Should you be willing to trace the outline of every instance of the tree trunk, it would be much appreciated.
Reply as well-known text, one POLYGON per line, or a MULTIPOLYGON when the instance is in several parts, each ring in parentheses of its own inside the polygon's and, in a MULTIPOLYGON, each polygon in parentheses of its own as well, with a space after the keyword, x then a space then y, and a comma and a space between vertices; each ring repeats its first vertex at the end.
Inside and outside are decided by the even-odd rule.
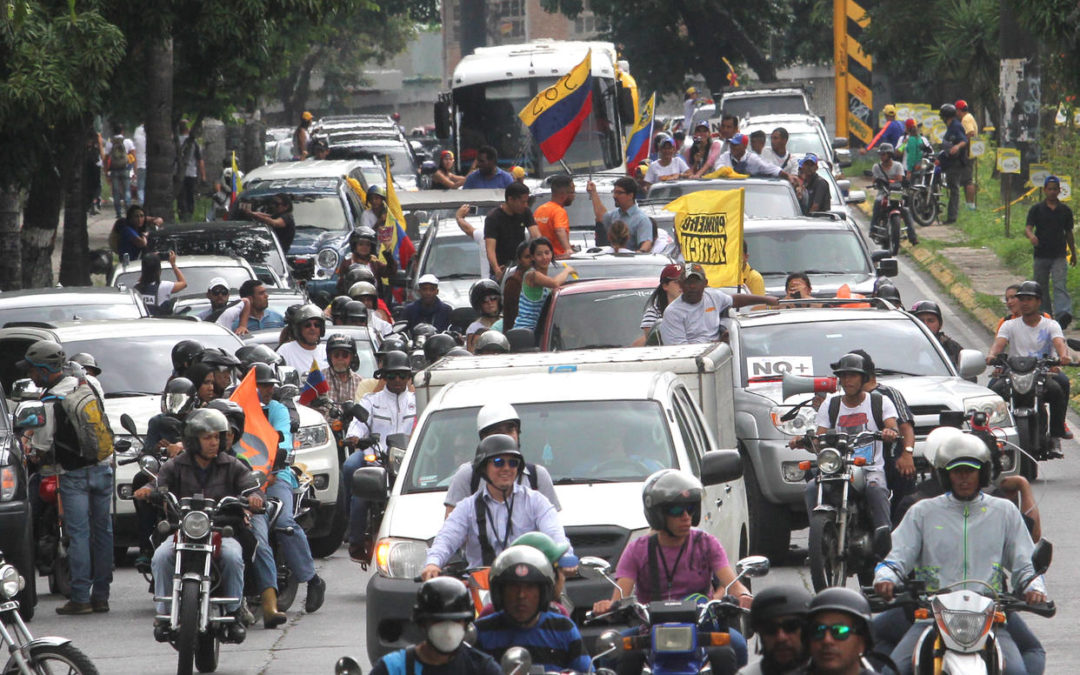
POLYGON ((719 2, 707 0, 703 3, 681 0, 677 0, 676 4, 683 19, 688 34, 694 43, 699 60, 702 64, 702 72, 712 92, 723 92, 727 84, 728 70, 721 57, 726 55, 716 48, 718 37, 742 57, 762 82, 771 82, 777 79, 775 67, 747 35, 730 14, 719 2))
POLYGON ((20 195, 18 189, 13 186, 0 186, 0 290, 6 291, 22 289, 21 258, 21 244, 19 232, 20 195))
POLYGON ((148 215, 158 216, 168 223, 175 222, 173 176, 176 163, 176 150, 172 129, 173 89, 173 44, 171 38, 160 42, 148 42, 146 52, 147 81, 145 126, 147 139, 147 171, 146 204, 148 215))
POLYGON ((62 201, 60 197, 64 190, 61 168, 48 159, 44 159, 32 175, 21 236, 23 272, 22 279, 24 288, 43 288, 53 286, 53 268, 52 261, 62 201))
POLYGON ((300 114, 304 111, 307 99, 310 95, 311 81, 311 75, 315 66, 322 58, 324 53, 322 49, 316 47, 306 55, 299 66, 296 78, 294 79, 290 97, 286 104, 287 124, 300 119, 300 114))
POLYGON ((89 265, 89 243, 86 205, 89 201, 84 176, 84 167, 86 156, 85 136, 93 131, 89 118, 75 126, 70 155, 72 161, 67 173, 64 212, 64 225, 59 283, 65 286, 87 286, 91 284, 89 265))

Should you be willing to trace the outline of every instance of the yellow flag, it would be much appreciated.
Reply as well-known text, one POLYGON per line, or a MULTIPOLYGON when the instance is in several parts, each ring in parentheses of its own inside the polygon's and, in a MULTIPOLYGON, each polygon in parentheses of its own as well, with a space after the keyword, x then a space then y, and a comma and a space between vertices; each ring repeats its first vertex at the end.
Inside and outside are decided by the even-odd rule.
POLYGON ((740 285, 742 265, 742 245, 744 190, 740 188, 735 190, 717 190, 693 192, 669 203, 664 208, 675 213, 675 233, 686 263, 699 263, 704 267, 711 287, 731 287, 740 285))
POLYGON ((367 203, 367 195, 361 184, 356 178, 349 176, 343 176, 348 184, 359 197, 362 203, 366 205, 367 203))

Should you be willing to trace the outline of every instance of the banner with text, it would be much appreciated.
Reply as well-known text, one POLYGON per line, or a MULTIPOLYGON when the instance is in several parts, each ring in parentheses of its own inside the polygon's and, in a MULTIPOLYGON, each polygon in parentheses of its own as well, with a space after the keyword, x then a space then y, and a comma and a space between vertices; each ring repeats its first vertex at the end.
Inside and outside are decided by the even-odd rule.
POLYGON ((714 190, 694 192, 666 204, 665 209, 675 213, 675 231, 684 259, 688 263, 698 263, 704 266, 708 279, 708 285, 714 287, 731 287, 739 285, 742 265, 742 239, 744 200, 744 190, 740 188, 735 190, 714 190))

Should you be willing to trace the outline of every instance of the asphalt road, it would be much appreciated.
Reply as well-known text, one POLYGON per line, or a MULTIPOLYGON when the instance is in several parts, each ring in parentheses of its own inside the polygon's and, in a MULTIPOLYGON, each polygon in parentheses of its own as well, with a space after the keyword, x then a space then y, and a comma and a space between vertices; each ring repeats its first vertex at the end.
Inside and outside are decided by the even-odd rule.
MULTIPOLYGON (((218 672, 231 675, 256 674, 332 673, 335 661, 343 654, 353 655, 368 669, 364 640, 365 590, 369 574, 350 562, 344 549, 316 564, 328 586, 326 605, 316 613, 308 615, 295 608, 289 612, 289 622, 278 631, 251 627, 244 645, 223 645, 218 672)), ((58 596, 42 595, 30 630, 37 636, 54 635, 66 636, 91 657, 101 673, 172 673, 175 669, 175 653, 169 645, 156 643, 152 636, 153 611, 146 582, 130 566, 116 570, 109 614, 80 617, 59 617, 53 610, 62 602, 58 596)), ((1080 653, 1068 647, 1072 628, 1080 621, 1077 584, 1080 573, 1071 561, 1080 556, 1080 534, 1070 525, 1074 488, 1080 481, 1080 444, 1065 442, 1066 459, 1043 465, 1043 478, 1036 485, 1043 521, 1044 536, 1055 544, 1055 562, 1047 576, 1049 591, 1060 607, 1057 618, 1048 620, 1031 616, 1028 623, 1041 638, 1048 653, 1048 673, 1080 672, 1080 653)), ((966 318, 961 310, 941 296, 933 282, 915 271, 907 259, 900 259, 900 275, 895 281, 907 306, 919 299, 937 299, 945 316, 945 330, 965 346, 986 350, 991 336, 966 318)), ((775 584, 800 584, 811 587, 806 566, 775 567, 768 577, 754 581, 758 589, 775 584)), ((805 546, 805 531, 793 541, 805 546)), ((296 608, 302 607, 304 588, 300 590, 296 608)), ((43 579, 39 582, 39 593, 47 590, 43 579)), ((1080 429, 1078 421, 1071 420, 1072 429, 1080 429)))

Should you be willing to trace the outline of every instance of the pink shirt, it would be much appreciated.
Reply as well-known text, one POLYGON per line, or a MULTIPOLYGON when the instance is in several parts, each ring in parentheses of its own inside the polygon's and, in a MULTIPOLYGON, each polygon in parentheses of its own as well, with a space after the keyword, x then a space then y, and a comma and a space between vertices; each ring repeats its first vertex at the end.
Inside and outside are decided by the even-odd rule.
POLYGON ((658 594, 652 587, 652 576, 649 569, 648 536, 638 538, 626 547, 619 561, 615 575, 617 579, 626 578, 633 579, 635 583, 635 594, 639 602, 645 603, 655 600, 680 600, 698 592, 711 597, 712 592, 711 581, 716 570, 729 565, 729 560, 720 542, 710 534, 695 528, 691 530, 690 539, 680 558, 680 547, 659 547, 657 559, 657 577, 662 587, 658 594))

